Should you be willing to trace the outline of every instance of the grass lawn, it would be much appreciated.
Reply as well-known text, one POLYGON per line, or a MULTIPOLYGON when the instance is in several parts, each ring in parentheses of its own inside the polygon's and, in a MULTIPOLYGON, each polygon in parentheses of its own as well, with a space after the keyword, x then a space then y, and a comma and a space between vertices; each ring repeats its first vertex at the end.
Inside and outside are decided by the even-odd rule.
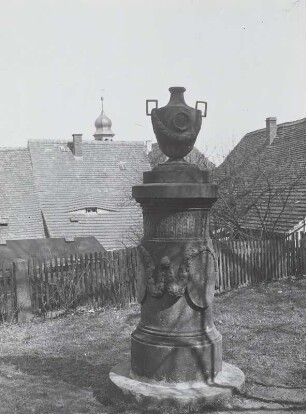
MULTIPOLYGON (((129 357, 130 351, 130 334, 139 321, 139 305, 134 305, 124 309, 108 309, 102 312, 87 312, 62 318, 42 321, 38 320, 31 323, 0 326, 0 383, 2 390, 0 397, 0 413, 6 414, 87 413, 91 414, 142 413, 137 407, 118 401, 114 403, 110 401, 110 392, 108 374, 111 367, 129 357)), ((198 412, 231 413, 306 413, 306 279, 298 280, 287 280, 251 288, 242 288, 216 297, 214 304, 215 324, 223 336, 223 346, 224 360, 237 365, 243 370, 246 376, 246 385, 243 392, 213 408, 198 412)), ((149 411, 156 414, 161 411, 149 411)))

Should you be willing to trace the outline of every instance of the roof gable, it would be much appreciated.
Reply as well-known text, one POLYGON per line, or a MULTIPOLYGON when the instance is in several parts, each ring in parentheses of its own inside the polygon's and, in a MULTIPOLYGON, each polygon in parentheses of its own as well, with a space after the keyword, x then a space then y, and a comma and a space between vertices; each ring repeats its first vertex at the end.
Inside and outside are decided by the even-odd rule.
POLYGON ((29 141, 29 147, 32 161, 35 180, 38 191, 41 206, 50 236, 55 237, 95 236, 104 247, 110 249, 123 247, 123 243, 128 244, 127 234, 134 221, 139 219, 140 209, 131 201, 131 190, 133 185, 141 182, 143 171, 150 169, 143 142, 111 141, 89 141, 82 142, 82 157, 74 157, 69 142, 45 141, 29 141), (78 220, 71 220, 74 211, 81 210, 96 207, 102 210, 108 210, 109 214, 83 215, 78 213, 78 220))
POLYGON ((215 179, 219 185, 219 192, 220 196, 215 209, 223 210, 222 214, 226 215, 227 210, 229 220, 235 217, 241 226, 246 227, 263 229, 268 231, 287 232, 298 222, 306 217, 306 118, 299 120, 278 125, 276 138, 270 146, 267 140, 265 128, 246 134, 216 170, 215 179))

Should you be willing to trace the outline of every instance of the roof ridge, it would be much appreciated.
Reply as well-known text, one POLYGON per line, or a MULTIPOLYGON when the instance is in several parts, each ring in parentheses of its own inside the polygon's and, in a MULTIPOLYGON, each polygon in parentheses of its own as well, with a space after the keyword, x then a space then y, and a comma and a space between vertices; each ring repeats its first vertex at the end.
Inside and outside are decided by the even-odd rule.
POLYGON ((47 139, 29 139, 28 142, 28 144, 31 143, 43 142, 48 143, 64 143, 66 144, 70 142, 72 142, 67 139, 65 140, 48 139, 47 139))
MULTIPOLYGON (((277 124, 277 127, 284 127, 296 125, 302 123, 306 121, 306 117, 298 120, 286 122, 279 124, 277 124)), ((265 128, 262 128, 248 132, 243 136, 245 136, 259 132, 264 131, 267 129, 265 128)))
MULTIPOLYGON (((140 145, 145 146, 145 141, 140 140, 130 141, 125 140, 117 141, 107 141, 87 140, 83 140, 81 145, 86 144, 92 144, 99 145, 103 144, 107 145, 120 144, 126 144, 130 145, 131 144, 136 144, 140 145)), ((68 139, 64 140, 48 139, 29 139, 27 144, 32 143, 44 143, 48 144, 52 143, 59 144, 66 144, 71 143, 74 141, 68 139)))
POLYGON ((306 121, 306 117, 295 121, 291 121, 276 125, 278 126, 276 127, 285 127, 295 125, 302 123, 306 121))
POLYGON ((26 147, 0 147, 0 151, 18 151, 23 150, 28 151, 28 148, 26 147))
POLYGON ((141 140, 131 141, 124 140, 118 141, 109 141, 91 140, 86 140, 82 141, 82 144, 95 144, 99 145, 104 144, 110 145, 115 144, 123 144, 121 143, 128 144, 140 144, 145 145, 145 142, 141 140))

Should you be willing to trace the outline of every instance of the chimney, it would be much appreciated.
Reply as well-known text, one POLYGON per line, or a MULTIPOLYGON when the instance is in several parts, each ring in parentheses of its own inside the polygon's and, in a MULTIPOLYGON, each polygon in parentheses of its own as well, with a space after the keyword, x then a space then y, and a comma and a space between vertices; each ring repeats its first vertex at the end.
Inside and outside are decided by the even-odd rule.
POLYGON ((145 145, 146 154, 149 154, 152 150, 152 140, 146 140, 145 145))
POLYGON ((73 134, 73 140, 72 151, 75 157, 82 157, 82 134, 73 134))
POLYGON ((271 145, 276 137, 277 135, 277 119, 274 117, 270 117, 266 119, 266 135, 269 145, 271 145))

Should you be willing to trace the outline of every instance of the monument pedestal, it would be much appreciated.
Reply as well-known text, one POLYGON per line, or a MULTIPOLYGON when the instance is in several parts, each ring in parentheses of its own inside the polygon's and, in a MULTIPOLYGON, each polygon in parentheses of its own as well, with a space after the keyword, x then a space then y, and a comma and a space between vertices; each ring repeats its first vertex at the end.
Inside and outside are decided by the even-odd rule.
POLYGON ((201 112, 186 105, 183 98, 184 88, 170 88, 172 98, 166 107, 152 111, 152 123, 160 147, 169 158, 167 162, 156 167, 152 171, 144 173, 143 185, 133 186, 133 196, 143 209, 143 220, 144 236, 138 248, 137 267, 137 292, 138 300, 141 304, 141 319, 131 338, 131 362, 118 365, 110 373, 110 378, 116 389, 132 399, 152 406, 174 404, 191 407, 211 403, 218 399, 231 395, 236 390, 241 388, 244 382, 244 375, 239 369, 230 364, 222 363, 222 337, 213 323, 212 306, 218 269, 217 259, 209 231, 210 208, 217 199, 217 187, 209 182, 209 172, 200 170, 196 165, 189 164, 182 158, 191 150, 201 126, 201 112))
MULTIPOLYGON (((209 234, 209 221, 210 209, 217 196, 216 186, 207 182, 167 183, 149 183, 150 174, 145 172, 147 183, 133 188, 133 195, 143 208, 144 228, 144 237, 138 249, 138 264, 137 287, 138 299, 141 304, 141 316, 139 324, 131 337, 131 361, 117 365, 110 373, 110 379, 114 386, 114 400, 120 396, 149 408, 176 406, 189 411, 205 405, 210 405, 219 400, 228 397, 242 388, 245 380, 243 372, 238 368, 222 361, 222 337, 213 323, 212 306, 218 269, 212 241, 209 234)), ((198 180, 209 180, 207 173, 198 180)))

